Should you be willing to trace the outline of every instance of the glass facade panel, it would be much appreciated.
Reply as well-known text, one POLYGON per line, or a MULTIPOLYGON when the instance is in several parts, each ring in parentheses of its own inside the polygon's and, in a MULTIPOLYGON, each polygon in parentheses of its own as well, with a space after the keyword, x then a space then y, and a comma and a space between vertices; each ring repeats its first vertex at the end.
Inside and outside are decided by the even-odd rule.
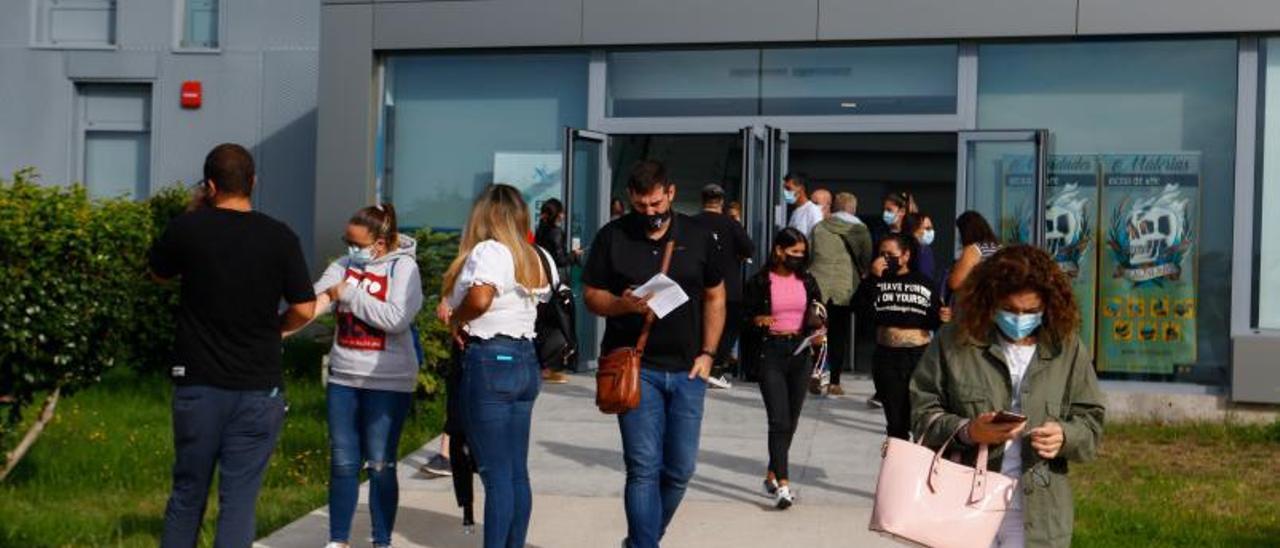
POLYGON ((456 230, 464 226, 472 200, 480 189, 493 181, 504 182, 520 187, 534 212, 545 198, 560 197, 561 185, 563 127, 584 127, 586 122, 588 56, 585 52, 499 55, 481 54, 394 56, 387 60, 387 89, 382 191, 395 202, 403 226, 456 230))
MULTIPOLYGON (((1272 38, 1265 41, 1263 75, 1263 128, 1260 135, 1262 142, 1261 168, 1262 176, 1255 198, 1258 212, 1280 212, 1280 39, 1272 38)), ((1263 215, 1259 214, 1255 223, 1256 269, 1254 277, 1254 294, 1256 305, 1256 326, 1265 329, 1280 329, 1280 215, 1263 215)))
POLYGON ((768 49, 762 52, 761 114, 768 115, 939 114, 956 113, 957 67, 958 48, 954 45, 928 45, 924 46, 888 46, 768 49))
POLYGON ((732 50, 638 51, 611 52, 607 56, 607 76, 608 84, 607 115, 613 117, 707 116, 752 115, 757 114, 760 79, 760 50, 756 49, 732 50))
POLYGON ((1052 185, 1055 165, 1083 165, 1081 155, 1098 161, 1099 204, 1075 203, 1092 211, 1099 226, 1087 228, 1094 244, 1084 253, 1097 253, 1099 294, 1095 353, 1102 373, 1217 383, 1224 382, 1230 353, 1229 325, 1235 142, 1237 42, 1231 39, 1202 40, 1000 44, 980 46, 978 121, 980 129, 1045 128, 1051 130, 1049 179, 1052 185))

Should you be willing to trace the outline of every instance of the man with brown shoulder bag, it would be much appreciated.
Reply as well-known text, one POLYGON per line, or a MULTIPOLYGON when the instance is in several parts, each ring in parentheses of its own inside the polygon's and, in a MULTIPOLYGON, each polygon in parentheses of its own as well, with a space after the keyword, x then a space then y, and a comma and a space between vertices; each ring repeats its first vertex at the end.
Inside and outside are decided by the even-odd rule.
POLYGON ((675 188, 661 163, 643 160, 633 167, 627 186, 633 211, 607 224, 596 234, 584 272, 585 302, 591 312, 606 318, 597 383, 597 402, 603 412, 618 415, 627 475, 625 495, 629 548, 656 548, 676 511, 695 468, 708 378, 725 320, 725 293, 723 277, 715 259, 716 243, 713 234, 690 217, 673 212, 675 188), (667 287, 656 294, 636 290, 656 284, 667 287), (674 308, 669 291, 684 296, 674 308))

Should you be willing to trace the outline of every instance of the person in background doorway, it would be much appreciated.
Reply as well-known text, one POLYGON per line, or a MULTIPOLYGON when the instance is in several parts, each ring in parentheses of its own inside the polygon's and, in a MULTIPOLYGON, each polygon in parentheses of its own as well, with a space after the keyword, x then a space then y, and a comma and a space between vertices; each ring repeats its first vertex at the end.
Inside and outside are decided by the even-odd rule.
POLYGON ((794 207, 788 226, 797 229, 808 238, 812 231, 813 227, 823 220, 822 208, 810 199, 806 189, 808 184, 807 176, 797 173, 789 173, 784 177, 783 186, 783 193, 786 204, 794 207))
MULTIPOLYGON (((566 235, 563 226, 565 216, 562 203, 556 197, 545 200, 540 208, 538 223, 535 233, 535 244, 551 254, 560 279, 567 279, 571 264, 577 264, 582 253, 580 249, 568 249, 566 243, 566 235)), ((542 368, 542 378, 545 383, 552 384, 565 384, 569 382, 568 376, 561 371, 557 371, 550 368, 542 368)))
POLYGON ((716 260, 724 278, 726 298, 726 322, 719 344, 709 383, 714 388, 729 388, 725 373, 733 360, 732 351, 740 333, 743 296, 743 264, 752 258, 753 243, 742 225, 723 213, 725 194, 723 188, 716 184, 707 184, 702 190, 703 211, 692 218, 705 228, 711 231, 716 243, 716 260))
POLYGON ((251 193, 257 182, 253 158, 243 146, 227 143, 216 146, 205 158, 200 192, 190 210, 172 219, 148 253, 150 274, 157 280, 179 279, 180 293, 169 374, 174 384, 172 403, 173 448, 172 488, 165 510, 160 545, 165 548, 196 547, 215 469, 218 475, 219 505, 214 546, 250 546, 255 538, 255 510, 259 490, 284 422, 286 410, 282 362, 282 333, 302 327, 314 317, 316 299, 298 236, 284 224, 252 209, 251 193))
POLYGON ((879 242, 889 235, 902 232, 906 215, 917 211, 914 198, 909 192, 891 192, 885 196, 882 202, 883 208, 880 215, 873 219, 866 220, 873 238, 873 244, 878 250, 879 242))
POLYGON ((810 199, 820 207, 823 220, 828 219, 832 214, 832 196, 831 192, 824 188, 817 188, 810 194, 810 199))
POLYGON ((764 486, 766 493, 775 497, 775 507, 787 510, 795 501, 789 484, 788 455, 800 417, 812 368, 813 346, 823 344, 821 335, 806 348, 801 346, 814 331, 824 326, 818 314, 811 310, 823 299, 817 282, 806 271, 806 264, 810 262, 806 238, 798 230, 788 227, 777 234, 766 266, 749 280, 745 291, 746 314, 751 322, 753 336, 759 338, 759 385, 768 418, 768 463, 764 486))
POLYGON ((980 443, 990 446, 989 461, 981 465, 1019 481, 992 547, 1068 547, 1072 545, 1073 505, 1068 475, 1069 464, 1095 459, 1104 433, 1105 405, 1089 352, 1079 334, 1080 316, 1069 279, 1048 253, 1032 246, 1017 245, 999 250, 973 269, 958 295, 957 304, 964 309, 954 325, 943 327, 926 351, 910 383, 914 430, 922 444, 935 450, 951 439, 961 463, 975 461, 980 443), (1025 421, 995 422, 997 411, 1008 411, 1025 416, 1025 421))
POLYGON ((987 220, 978 212, 970 210, 962 213, 956 220, 956 228, 959 233, 962 250, 946 281, 947 286, 952 292, 958 291, 974 268, 980 263, 994 254, 1000 249, 1001 245, 987 220))
POLYGON ((895 234, 884 238, 879 247, 880 256, 873 261, 871 268, 873 278, 868 280, 868 287, 861 297, 869 301, 876 328, 876 349, 873 358, 873 381, 881 398, 889 436, 907 440, 911 427, 911 408, 909 398, 909 382, 918 362, 932 339, 933 333, 943 322, 950 320, 950 309, 943 307, 939 292, 932 281, 913 268, 917 244, 914 238, 905 234, 895 234))
MULTIPOLYGON (((839 397, 845 393, 840 385, 841 374, 848 356, 853 310, 851 300, 863 278, 868 274, 872 258, 872 245, 869 229, 856 217, 857 197, 851 193, 840 192, 835 196, 832 217, 823 221, 815 227, 812 237, 812 263, 809 270, 826 300, 830 329, 829 333, 828 360, 830 367, 830 384, 827 394, 839 397)), ((820 387, 813 385, 810 392, 819 393, 820 387)))
POLYGON ((743 222, 740 202, 735 200, 728 203, 726 210, 726 213, 738 223, 743 225, 743 222))
POLYGON ((918 252, 916 256, 917 270, 930 279, 936 281, 936 261, 931 247, 936 235, 932 219, 929 215, 922 213, 909 213, 903 221, 903 233, 910 235, 915 238, 918 244, 918 252))
POLYGON ((622 200, 618 198, 613 198, 610 202, 610 219, 611 221, 622 217, 626 212, 625 206, 622 200))
POLYGON ((314 285, 319 312, 328 312, 333 304, 337 326, 329 362, 327 401, 331 457, 329 496, 330 548, 350 547, 351 524, 356 510, 361 469, 368 472, 373 546, 389 548, 400 496, 396 467, 401 430, 411 405, 419 367, 412 322, 424 302, 416 257, 416 241, 398 232, 395 209, 389 202, 359 209, 349 220, 343 239, 348 244, 348 255, 331 263, 314 285))

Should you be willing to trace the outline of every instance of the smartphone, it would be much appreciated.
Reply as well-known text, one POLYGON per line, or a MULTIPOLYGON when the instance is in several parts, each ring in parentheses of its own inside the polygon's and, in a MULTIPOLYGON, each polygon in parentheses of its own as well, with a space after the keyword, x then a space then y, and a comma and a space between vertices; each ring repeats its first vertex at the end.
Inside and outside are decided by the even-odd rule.
POLYGON ((998 424, 1020 423, 1027 421, 1027 416, 1009 411, 1002 410, 998 412, 992 420, 993 423, 998 424))

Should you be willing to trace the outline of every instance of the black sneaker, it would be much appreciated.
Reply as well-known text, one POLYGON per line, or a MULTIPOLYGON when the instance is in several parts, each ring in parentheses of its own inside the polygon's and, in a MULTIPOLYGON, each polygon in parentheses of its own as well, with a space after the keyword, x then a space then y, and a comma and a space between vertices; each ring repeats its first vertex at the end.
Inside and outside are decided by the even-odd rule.
POLYGON ((778 489, 778 484, 776 480, 770 479, 765 479, 763 483, 765 494, 768 496, 773 496, 777 493, 778 489))
POLYGON ((420 467, 420 471, 432 477, 452 476, 451 461, 447 458, 440 454, 436 454, 427 462, 420 467))

